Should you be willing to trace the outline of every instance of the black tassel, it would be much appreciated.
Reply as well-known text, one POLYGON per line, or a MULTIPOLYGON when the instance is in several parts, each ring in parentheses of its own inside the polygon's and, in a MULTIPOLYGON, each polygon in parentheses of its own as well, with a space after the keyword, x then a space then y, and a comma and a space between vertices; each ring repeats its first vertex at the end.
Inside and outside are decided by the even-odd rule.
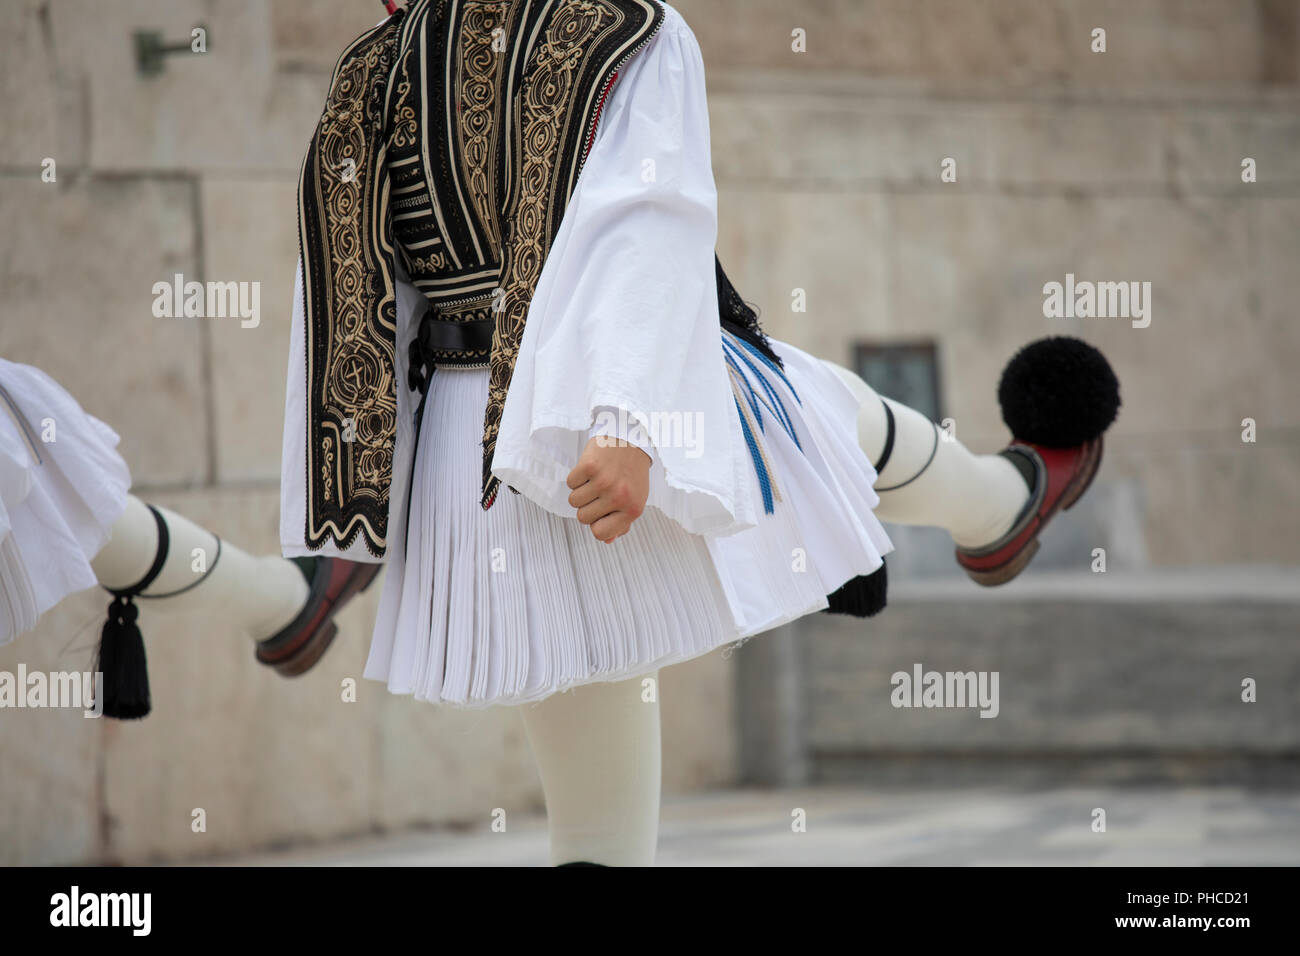
POLYGON ((858 576, 847 582, 828 597, 829 607, 825 609, 827 613, 845 614, 860 617, 868 617, 873 616, 885 608, 887 601, 887 568, 883 562, 880 568, 868 575, 858 576))
POLYGON ((133 600, 150 586, 162 571, 169 551, 169 534, 165 519, 153 505, 147 505, 157 525, 157 544, 154 562, 144 577, 135 585, 123 590, 109 590, 113 597, 102 631, 96 670, 102 674, 102 711, 105 716, 120 719, 140 719, 151 712, 151 700, 143 638, 137 624, 138 610, 133 600))
POLYGON ((136 623, 138 611, 131 594, 117 593, 108 607, 108 616, 102 631, 97 670, 102 673, 102 709, 105 716, 121 719, 138 719, 146 716, 152 711, 145 650, 142 635, 136 623))

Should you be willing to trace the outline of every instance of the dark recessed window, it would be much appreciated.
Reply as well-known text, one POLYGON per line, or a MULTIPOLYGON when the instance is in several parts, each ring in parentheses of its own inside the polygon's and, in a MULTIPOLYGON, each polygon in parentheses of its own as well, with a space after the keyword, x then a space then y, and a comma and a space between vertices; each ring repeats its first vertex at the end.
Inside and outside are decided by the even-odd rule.
POLYGON ((857 343, 854 348, 855 371, 879 394, 916 409, 937 422, 941 422, 940 385, 936 347, 933 341, 896 344, 879 344, 857 343))

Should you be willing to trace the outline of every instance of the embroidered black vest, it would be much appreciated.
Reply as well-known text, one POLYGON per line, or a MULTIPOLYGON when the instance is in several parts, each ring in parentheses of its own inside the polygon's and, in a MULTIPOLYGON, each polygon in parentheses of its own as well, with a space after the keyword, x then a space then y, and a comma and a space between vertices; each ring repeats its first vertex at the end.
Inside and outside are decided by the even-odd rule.
POLYGON ((493 504, 500 484, 488 469, 531 297, 595 132, 601 107, 620 66, 648 43, 663 22, 664 10, 656 0, 417 0, 349 45, 335 67, 326 106, 301 168, 299 211, 307 353, 306 544, 349 546, 360 535, 370 553, 385 553, 397 405, 394 355, 396 327, 395 257, 442 318, 454 321, 495 319, 490 351, 481 357, 491 371, 483 437, 482 507, 493 504))

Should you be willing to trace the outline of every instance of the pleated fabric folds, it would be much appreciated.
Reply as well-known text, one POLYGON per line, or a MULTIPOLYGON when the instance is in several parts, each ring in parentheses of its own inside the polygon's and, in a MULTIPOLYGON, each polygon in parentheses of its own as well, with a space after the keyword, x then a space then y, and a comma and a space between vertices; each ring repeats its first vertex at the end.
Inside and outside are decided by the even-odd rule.
POLYGON ((423 700, 469 706, 527 702, 584 682, 619 679, 707 652, 735 636, 730 615, 704 538, 687 534, 658 510, 649 510, 612 546, 596 541, 585 526, 542 509, 522 495, 503 493, 493 508, 483 512, 472 493, 481 477, 474 452, 482 438, 479 420, 489 385, 487 370, 443 368, 434 373, 417 454, 410 498, 409 540, 399 532, 390 543, 389 566, 365 677, 385 681, 390 691, 423 700))
MULTIPOLYGON (((875 516, 874 471, 852 438, 856 425, 852 396, 841 382, 812 357, 785 343, 772 342, 787 366, 784 375, 758 363, 744 366, 744 393, 758 395, 746 415, 755 430, 755 446, 767 469, 773 509, 752 527, 722 538, 693 534, 653 505, 612 545, 599 542, 572 516, 559 516, 522 495, 507 492, 486 512, 470 493, 480 478, 475 450, 481 440, 479 418, 488 387, 487 370, 440 368, 433 375, 413 472, 407 529, 391 535, 389 564, 365 676, 421 700, 469 707, 530 702, 580 684, 625 679, 694 657, 827 607, 826 596, 852 577, 876 570, 892 545, 875 516)), ((748 495, 759 496, 759 473, 747 459, 748 495)))
POLYGON ((89 563, 109 539, 111 527, 124 511, 131 480, 128 468, 117 451, 118 435, 105 423, 85 412, 71 395, 41 369, 0 359, 0 646, 33 627, 39 616, 70 594, 93 587, 97 582, 89 563))

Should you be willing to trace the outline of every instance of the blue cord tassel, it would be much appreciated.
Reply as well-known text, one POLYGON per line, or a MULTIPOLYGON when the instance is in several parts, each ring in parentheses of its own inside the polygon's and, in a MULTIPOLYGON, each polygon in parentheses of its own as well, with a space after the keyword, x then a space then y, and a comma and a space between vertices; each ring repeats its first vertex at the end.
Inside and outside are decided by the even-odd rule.
MULTIPOLYGON (((799 441, 789 414, 781 398, 772 385, 748 357, 741 352, 738 357, 749 369, 761 385, 768 399, 765 403, 777 418, 796 446, 802 451, 802 447, 799 441)), ((779 375, 789 388, 789 383, 784 374, 778 371, 779 375)), ((751 393, 755 395, 752 385, 747 378, 746 383, 751 393)), ((766 364, 771 365, 761 353, 756 353, 766 364)), ((790 390, 798 401, 797 394, 791 386, 790 390)))
POLYGON ((764 464, 754 435, 740 407, 739 399, 736 399, 737 408, 746 442, 749 448, 762 494, 765 513, 770 514, 774 512, 774 501, 770 476, 764 464))

